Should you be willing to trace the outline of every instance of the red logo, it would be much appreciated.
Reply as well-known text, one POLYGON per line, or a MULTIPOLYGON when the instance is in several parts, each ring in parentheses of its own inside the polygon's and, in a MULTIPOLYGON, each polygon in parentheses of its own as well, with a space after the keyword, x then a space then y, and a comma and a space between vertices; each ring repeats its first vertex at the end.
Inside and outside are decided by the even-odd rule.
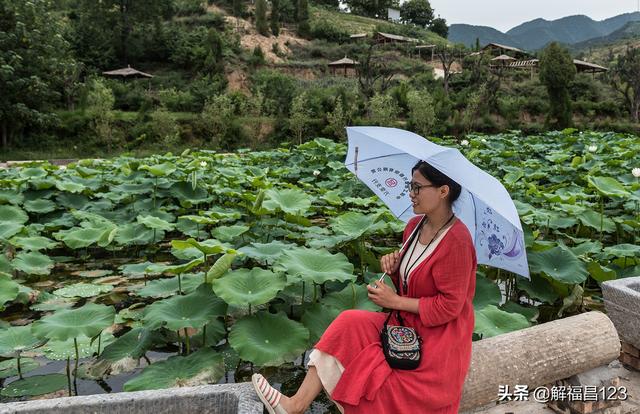
POLYGON ((385 182, 386 186, 389 187, 395 187, 397 186, 398 182, 396 179, 392 178, 388 178, 385 182))

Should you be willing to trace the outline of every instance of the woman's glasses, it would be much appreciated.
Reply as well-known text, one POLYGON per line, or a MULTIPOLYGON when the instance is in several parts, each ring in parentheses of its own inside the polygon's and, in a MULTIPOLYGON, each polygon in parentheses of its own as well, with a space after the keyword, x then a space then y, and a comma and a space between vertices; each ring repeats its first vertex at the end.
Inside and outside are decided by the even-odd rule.
POLYGON ((435 187, 439 187, 436 185, 431 184, 429 185, 421 185, 415 182, 409 182, 407 186, 410 192, 414 192, 416 194, 414 195, 419 195, 420 189, 424 188, 435 187))

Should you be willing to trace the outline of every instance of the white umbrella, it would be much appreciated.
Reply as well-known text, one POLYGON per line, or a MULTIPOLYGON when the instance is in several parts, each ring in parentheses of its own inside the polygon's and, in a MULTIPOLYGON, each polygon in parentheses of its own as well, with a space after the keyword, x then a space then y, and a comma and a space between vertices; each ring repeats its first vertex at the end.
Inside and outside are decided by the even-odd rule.
POLYGON ((495 178, 473 164, 457 149, 437 145, 414 133, 396 128, 370 127, 347 127, 348 149, 345 165, 351 171, 383 200, 395 216, 406 222, 414 215, 408 192, 408 185, 411 180, 411 168, 420 160, 424 160, 462 186, 461 196, 453 203, 453 211, 463 222, 469 230, 476 248, 478 263, 508 270, 530 279, 522 226, 513 201, 504 186, 495 178))

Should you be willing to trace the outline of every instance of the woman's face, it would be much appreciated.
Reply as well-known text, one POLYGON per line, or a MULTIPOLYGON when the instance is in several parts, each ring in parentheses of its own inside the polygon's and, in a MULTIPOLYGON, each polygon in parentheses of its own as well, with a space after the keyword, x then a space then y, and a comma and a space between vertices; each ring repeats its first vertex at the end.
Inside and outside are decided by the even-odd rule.
POLYGON ((442 203, 446 203, 446 197, 448 193, 448 186, 435 186, 418 171, 420 170, 415 170, 412 175, 412 185, 420 188, 415 191, 410 191, 409 195, 412 202, 413 210, 415 214, 428 214, 436 210, 442 203))

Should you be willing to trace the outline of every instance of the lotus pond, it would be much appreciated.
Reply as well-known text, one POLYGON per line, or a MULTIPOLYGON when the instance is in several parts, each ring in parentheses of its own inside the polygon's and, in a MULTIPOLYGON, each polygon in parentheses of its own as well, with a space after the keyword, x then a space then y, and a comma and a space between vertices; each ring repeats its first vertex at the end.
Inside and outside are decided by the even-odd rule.
MULTIPOLYGON (((84 160, 62 167, 36 161, 0 171, 0 386, 1 402, 57 392, 66 395, 139 390, 247 380, 252 371, 262 371, 295 388, 302 378, 304 356, 334 318, 345 309, 379 309, 367 299, 365 284, 379 274, 379 256, 398 248, 404 225, 392 216, 381 202, 343 166, 346 145, 319 138, 299 146, 262 152, 239 151, 233 154, 196 151, 137 159, 125 156, 103 160, 84 160)), ((473 162, 501 180, 514 198, 525 232, 532 281, 499 269, 478 266, 475 301, 476 323, 474 339, 501 334, 590 309, 603 309, 599 284, 606 280, 640 275, 640 183, 631 170, 640 166, 640 139, 636 136, 612 133, 580 133, 570 130, 525 138, 517 133, 469 137, 460 144, 452 139, 434 139, 437 143, 457 147, 473 162)))

